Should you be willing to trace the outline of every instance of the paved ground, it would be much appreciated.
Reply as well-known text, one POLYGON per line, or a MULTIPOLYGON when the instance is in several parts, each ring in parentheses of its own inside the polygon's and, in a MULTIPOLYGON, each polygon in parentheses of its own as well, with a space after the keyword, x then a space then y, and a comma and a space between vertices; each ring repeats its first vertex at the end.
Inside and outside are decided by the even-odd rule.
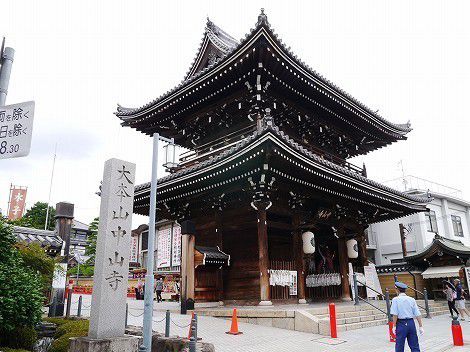
MULTIPOLYGON (((215 345, 217 352, 273 352, 294 351, 327 352, 333 351, 340 352, 360 351, 379 352, 394 351, 394 344, 387 341, 387 326, 380 326, 345 332, 340 334, 336 342, 342 342, 337 345, 330 345, 325 337, 317 335, 243 323, 239 323, 239 328, 244 334, 236 336, 224 334, 230 328, 230 322, 218 318, 199 316, 198 336, 215 345)), ((467 345, 463 347, 453 347, 450 325, 451 320, 449 316, 445 315, 425 320, 425 334, 420 338, 421 352, 442 352, 446 351, 457 352, 470 351, 470 322, 462 322, 463 332, 467 345)), ((154 314, 154 330, 164 332, 165 325, 164 318, 166 309, 177 310, 178 306, 176 303, 156 303, 154 314)), ((171 335, 187 336, 190 317, 172 313, 171 335)), ((129 300, 129 313, 128 324, 142 326, 143 301, 129 300)), ((84 295, 83 315, 88 316, 91 296, 84 295)), ((76 295, 73 301, 72 315, 76 312, 76 295)))

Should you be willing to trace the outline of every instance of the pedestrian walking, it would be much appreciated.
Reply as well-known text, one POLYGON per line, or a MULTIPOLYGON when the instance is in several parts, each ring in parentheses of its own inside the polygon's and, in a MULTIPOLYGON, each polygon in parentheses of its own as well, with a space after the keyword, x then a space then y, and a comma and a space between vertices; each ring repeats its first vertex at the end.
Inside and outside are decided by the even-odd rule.
POLYGON ((393 322, 396 339, 395 352, 404 352, 405 341, 407 341, 410 348, 411 352, 420 352, 419 343, 414 318, 417 319, 421 336, 424 332, 420 311, 414 298, 407 296, 405 292, 408 287, 407 285, 401 282, 396 282, 395 285, 398 296, 393 298, 390 312, 393 316, 393 322))
POLYGON ((162 278, 159 278, 156 283, 155 292, 156 290, 157 298, 157 303, 162 301, 162 297, 161 294, 163 290, 163 282, 162 278))
POLYGON ((456 297, 455 304, 460 314, 461 320, 464 321, 465 319, 465 313, 470 319, 470 314, 468 310, 465 305, 465 292, 459 279, 454 279, 454 284, 456 288, 456 297))
POLYGON ((456 314, 458 318, 459 314, 459 313, 456 308, 455 303, 456 296, 456 292, 453 287, 448 282, 444 281, 444 287, 445 285, 444 291, 448 304, 449 310, 451 314, 451 317, 454 318, 454 311, 456 314))

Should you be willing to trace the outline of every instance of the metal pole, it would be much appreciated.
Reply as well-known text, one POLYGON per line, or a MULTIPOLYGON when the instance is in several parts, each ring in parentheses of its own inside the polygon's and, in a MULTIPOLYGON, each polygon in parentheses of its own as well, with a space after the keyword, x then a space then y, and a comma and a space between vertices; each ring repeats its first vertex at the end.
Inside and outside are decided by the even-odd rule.
POLYGON ((144 303, 143 335, 143 342, 139 350, 142 352, 150 352, 152 349, 152 327, 153 305, 153 299, 154 277, 153 271, 154 265, 155 232, 156 214, 157 179, 158 155, 158 150, 159 134, 154 132, 153 139, 152 177, 151 183, 149 224, 148 245, 148 254, 147 258, 146 269, 144 303))
POLYGON ((72 288, 70 288, 67 293, 68 293, 67 296, 66 314, 66 318, 69 318, 70 316, 71 307, 72 299, 72 288))
POLYGON ((427 290, 428 289, 424 288, 423 292, 425 304, 426 316, 426 318, 431 318, 429 306, 429 303, 427 290))
POLYGON ((355 296, 355 301, 354 305, 359 305, 358 287, 357 279, 357 275, 355 272, 353 275, 354 292, 355 296))
POLYGON ((386 304, 387 315, 388 321, 392 321, 390 310, 391 310, 390 301, 390 295, 389 290, 390 289, 386 288, 385 296, 386 304))
POLYGON ((165 333, 165 337, 169 337, 170 335, 170 311, 168 310, 166 310, 166 316, 165 333))
POLYGON ((77 313, 77 317, 80 317, 81 316, 82 302, 82 295, 79 296, 78 304, 77 313))
POLYGON ((1 54, 0 52, 1 58, 2 63, 0 71, 0 106, 5 106, 6 98, 8 91, 9 82, 11 74, 12 65, 14 58, 15 50, 7 46, 1 54))
POLYGON ((127 329, 128 323, 128 303, 126 303, 126 307, 125 322, 125 326, 127 329))
POLYGON ((194 335, 193 335, 195 338, 196 343, 198 339, 197 334, 197 330, 198 318, 197 313, 194 313, 194 335))
POLYGON ((54 155, 50 183, 48 200, 47 204, 46 217, 44 228, 44 230, 47 230, 49 215, 49 207, 51 195, 53 180, 54 171, 55 167, 56 157, 57 148, 57 144, 56 142, 55 147, 54 155))
POLYGON ((191 335, 189 345, 189 352, 196 352, 196 347, 197 339, 196 320, 194 317, 192 320, 191 333, 191 335))

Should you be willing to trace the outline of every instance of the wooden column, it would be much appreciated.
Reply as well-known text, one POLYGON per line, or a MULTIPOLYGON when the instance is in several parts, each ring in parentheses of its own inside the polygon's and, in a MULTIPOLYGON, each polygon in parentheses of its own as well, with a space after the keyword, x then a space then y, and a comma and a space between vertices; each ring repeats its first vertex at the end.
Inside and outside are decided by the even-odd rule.
POLYGON ((302 238, 302 233, 299 228, 300 224, 300 217, 298 214, 294 214, 292 220, 294 232, 293 237, 293 245, 297 274, 297 293, 298 303, 302 304, 306 304, 305 293, 305 267, 303 247, 302 238))
POLYGON ((195 246, 195 235, 183 234, 182 237, 182 250, 181 273, 181 293, 182 301, 190 298, 194 300, 195 278, 194 256, 195 246))
POLYGON ((263 203, 256 204, 258 209, 257 213, 258 217, 257 222, 258 242, 259 256, 260 284, 260 305, 272 305, 270 298, 270 290, 268 270, 269 268, 268 241, 267 228, 266 205, 263 203))
POLYGON ((358 243, 358 252, 361 263, 363 266, 367 266, 369 263, 367 256, 367 247, 365 235, 363 229, 360 229, 356 239, 358 243))
MULTIPOLYGON (((223 251, 223 232, 222 227, 223 229, 222 220, 222 215, 220 211, 216 211, 215 214, 215 232, 216 244, 219 248, 219 249, 223 251)), ((216 283, 217 295, 219 301, 223 301, 224 297, 223 290, 223 267, 221 267, 221 268, 217 270, 217 279, 216 283)))
POLYGON ((348 273, 349 268, 348 267, 348 257, 347 252, 346 239, 344 236, 344 231, 338 229, 338 255, 340 270, 341 279, 342 293, 342 299, 347 301, 351 300, 351 296, 350 289, 348 273))

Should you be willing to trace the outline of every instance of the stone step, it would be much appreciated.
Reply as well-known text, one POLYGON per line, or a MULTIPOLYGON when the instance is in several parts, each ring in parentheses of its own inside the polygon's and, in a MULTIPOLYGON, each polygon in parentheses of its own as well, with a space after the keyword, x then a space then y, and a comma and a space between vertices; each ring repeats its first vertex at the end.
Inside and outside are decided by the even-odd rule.
POLYGON ((373 320, 369 321, 352 323, 348 324, 341 325, 337 325, 337 331, 342 332, 346 331, 353 330, 370 327, 374 326, 385 325, 387 324, 387 319, 380 319, 376 320, 373 320))

